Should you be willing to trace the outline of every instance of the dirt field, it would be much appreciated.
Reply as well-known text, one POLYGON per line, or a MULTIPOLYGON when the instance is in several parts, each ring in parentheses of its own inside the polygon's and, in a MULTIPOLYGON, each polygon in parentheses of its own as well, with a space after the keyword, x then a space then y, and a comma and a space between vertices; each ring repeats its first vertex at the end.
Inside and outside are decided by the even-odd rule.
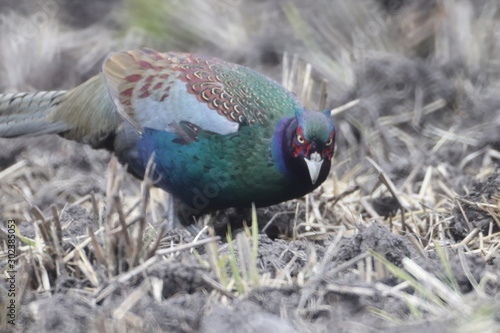
POLYGON ((98 72, 103 58, 110 51, 146 46, 161 50, 178 50, 212 55, 249 66, 283 83, 311 109, 320 108, 324 89, 328 93, 326 108, 334 110, 333 120, 337 129, 337 152, 329 178, 320 188, 306 198, 252 211, 227 210, 205 217, 199 224, 212 226, 204 238, 196 239, 184 229, 167 230, 165 216, 168 206, 168 194, 127 174, 110 154, 55 137, 0 139, 0 265, 4 279, 0 280, 0 332, 352 332, 500 332, 500 34, 500 2, 471 0, 365 1, 318 0, 312 1, 203 0, 181 1, 86 1, 56 0, 44 2, 6 0, 0 3, 0 92, 69 89, 98 72), (243 227, 242 220, 260 229, 243 227), (9 239, 17 240, 9 249, 9 239), (227 224, 233 232, 227 237, 227 224))

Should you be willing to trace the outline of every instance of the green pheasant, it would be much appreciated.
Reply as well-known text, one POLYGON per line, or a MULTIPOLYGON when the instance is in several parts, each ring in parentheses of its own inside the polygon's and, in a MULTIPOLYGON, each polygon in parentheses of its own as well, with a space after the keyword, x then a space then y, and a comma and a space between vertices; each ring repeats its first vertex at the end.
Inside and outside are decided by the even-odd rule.
MULTIPOLYGON (((319 186, 328 176, 334 151, 335 130, 330 120, 330 112, 306 111, 293 95, 279 84, 248 68, 215 58, 185 53, 160 53, 150 49, 142 49, 112 54, 105 60, 102 72, 73 90, 0 95, 0 137, 33 136, 52 133, 98 148, 105 148, 115 153, 120 162, 127 165, 129 172, 142 179, 148 162, 153 155, 155 184, 173 195, 185 205, 190 215, 198 215, 210 211, 232 207, 267 206, 305 195, 319 186)), ((191 220, 186 218, 180 221, 188 225, 191 220)))

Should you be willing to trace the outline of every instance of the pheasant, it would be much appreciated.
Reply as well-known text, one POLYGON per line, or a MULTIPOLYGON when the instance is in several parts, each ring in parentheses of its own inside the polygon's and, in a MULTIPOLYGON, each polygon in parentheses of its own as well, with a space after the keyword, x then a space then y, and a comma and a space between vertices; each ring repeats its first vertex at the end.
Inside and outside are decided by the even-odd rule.
POLYGON ((148 161, 152 158, 155 166, 153 174, 155 185, 169 192, 185 206, 180 222, 185 225, 192 223, 191 217, 228 207, 247 208, 254 202, 257 207, 268 206, 305 195, 319 186, 328 176, 334 151, 335 131, 328 111, 306 111, 294 96, 278 83, 248 68, 215 58, 185 53, 161 53, 148 48, 111 54, 104 62, 102 72, 72 90, 8 94, 0 95, 0 137, 36 136, 46 134, 57 134, 67 139, 89 145, 95 149, 104 148, 113 152, 130 173, 139 178, 144 177, 148 161))

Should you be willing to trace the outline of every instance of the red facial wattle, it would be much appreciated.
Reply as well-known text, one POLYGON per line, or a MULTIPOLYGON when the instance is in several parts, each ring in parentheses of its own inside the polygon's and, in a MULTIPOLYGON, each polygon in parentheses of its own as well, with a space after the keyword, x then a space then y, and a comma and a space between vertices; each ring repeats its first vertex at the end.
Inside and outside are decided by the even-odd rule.
MULTIPOLYGON (((301 155, 305 157, 309 156, 311 152, 311 143, 304 137, 303 131, 301 127, 297 127, 296 134, 292 142, 293 154, 295 158, 301 155)), ((319 152, 323 159, 331 160, 333 156, 335 131, 333 129, 330 133, 328 140, 321 145, 321 146, 325 147, 319 152)))
POLYGON ((303 156, 308 156, 310 151, 310 144, 305 138, 301 127, 297 127, 296 135, 293 140, 292 142, 293 152, 294 157, 298 157, 301 152, 303 152, 303 156))

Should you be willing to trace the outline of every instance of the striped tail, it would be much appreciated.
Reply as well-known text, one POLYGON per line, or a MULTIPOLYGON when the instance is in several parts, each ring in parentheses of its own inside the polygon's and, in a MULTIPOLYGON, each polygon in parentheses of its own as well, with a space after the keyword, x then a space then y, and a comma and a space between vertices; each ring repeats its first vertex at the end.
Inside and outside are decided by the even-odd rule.
POLYGON ((37 136, 37 135, 59 133, 68 129, 68 125, 62 121, 55 121, 50 119, 49 115, 54 109, 64 98, 66 91, 44 91, 40 92, 6 94, 0 95, 0 137, 37 136))
POLYGON ((8 138, 22 136, 35 136, 45 134, 58 134, 67 139, 90 145, 95 148, 107 148, 111 151, 113 147, 109 146, 119 127, 123 124, 123 120, 110 97, 102 75, 98 74, 70 91, 52 91, 25 93, 7 94, 0 95, 0 137, 8 138))

